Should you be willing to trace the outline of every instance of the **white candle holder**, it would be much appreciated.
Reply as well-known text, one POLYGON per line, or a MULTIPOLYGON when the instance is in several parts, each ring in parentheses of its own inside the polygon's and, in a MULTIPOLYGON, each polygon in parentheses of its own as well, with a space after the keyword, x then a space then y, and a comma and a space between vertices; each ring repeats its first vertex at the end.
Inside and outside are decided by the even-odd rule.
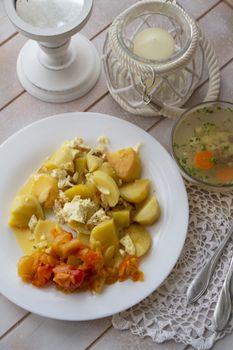
POLYGON ((170 117, 176 117, 185 111, 182 107, 190 97, 199 83, 202 76, 204 63, 207 63, 209 75, 209 86, 205 101, 215 100, 218 96, 220 85, 220 76, 218 64, 213 49, 195 22, 176 1, 162 0, 139 1, 127 9, 114 20, 107 34, 103 50, 103 60, 108 88, 113 98, 120 104, 122 108, 131 113, 147 116, 163 115, 170 117), (172 35, 175 42, 175 52, 169 57, 163 60, 157 61, 138 56, 133 51, 135 37, 146 28, 162 28, 172 35))
POLYGON ((18 77, 23 87, 32 95, 44 101, 57 103, 71 101, 84 95, 94 86, 98 79, 101 66, 99 56, 95 47, 87 38, 80 34, 76 34, 86 23, 90 15, 92 7, 92 0, 86 0, 80 1, 82 7, 80 12, 77 16, 76 20, 58 27, 46 28, 37 27, 26 22, 19 16, 16 10, 15 0, 5 0, 5 9, 11 21, 19 32, 33 40, 28 40, 21 50, 17 62, 17 71, 18 77))

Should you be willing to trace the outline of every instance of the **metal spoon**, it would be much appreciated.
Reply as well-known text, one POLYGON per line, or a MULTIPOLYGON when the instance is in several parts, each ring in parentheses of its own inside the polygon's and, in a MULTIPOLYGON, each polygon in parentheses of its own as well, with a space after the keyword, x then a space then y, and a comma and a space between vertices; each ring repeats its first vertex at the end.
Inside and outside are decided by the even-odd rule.
POLYGON ((187 292, 187 299, 188 303, 192 303, 198 300, 203 294, 206 290, 209 284, 212 275, 220 256, 226 244, 231 236, 233 232, 233 220, 231 220, 230 225, 231 227, 227 233, 225 237, 217 249, 214 254, 199 273, 196 276, 190 285, 187 292))
POLYGON ((231 285, 231 281, 233 270, 233 257, 232 257, 230 265, 222 288, 218 299, 217 302, 214 313, 214 329, 217 331, 222 331, 226 326, 228 322, 232 312, 232 298, 231 285))

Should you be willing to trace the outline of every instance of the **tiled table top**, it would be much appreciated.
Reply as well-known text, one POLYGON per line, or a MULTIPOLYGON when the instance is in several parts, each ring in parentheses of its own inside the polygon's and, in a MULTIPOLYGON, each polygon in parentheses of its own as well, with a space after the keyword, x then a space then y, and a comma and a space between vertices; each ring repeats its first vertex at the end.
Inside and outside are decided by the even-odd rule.
MULTIPOLYGON (((162 118, 144 118, 131 115, 122 110, 112 99, 107 90, 103 73, 94 89, 87 95, 73 102, 64 104, 55 104, 44 103, 32 97, 24 91, 17 79, 16 72, 16 61, 19 51, 26 39, 17 33, 5 15, 2 0, 0 0, 0 123, 0 143, 22 127, 34 121, 58 113, 76 111, 91 111, 110 114, 130 121, 138 125, 150 133, 169 150, 169 139, 173 121, 162 118)), ((132 335, 128 331, 120 332, 113 329, 110 317, 100 320, 88 322, 64 322, 47 319, 30 313, 14 305, 2 296, 0 296, 0 350, 7 350, 61 350, 65 349, 74 350, 88 349, 95 350, 141 349, 150 350, 191 350, 192 348, 171 341, 163 344, 153 343, 150 338, 142 339, 132 335)), ((233 101, 233 0, 179 0, 183 7, 196 18, 210 40, 217 54, 221 70, 222 84, 220 98, 233 101)), ((91 18, 82 32, 93 41, 100 53, 101 51, 106 31, 114 17, 135 1, 131 0, 125 0, 111 1, 111 7, 108 0, 96 0, 91 18)), ((207 74, 204 74, 202 82, 189 103, 189 105, 200 102, 205 93, 207 85, 207 74)), ((233 342, 233 333, 215 344, 213 350, 231 350, 233 342)))

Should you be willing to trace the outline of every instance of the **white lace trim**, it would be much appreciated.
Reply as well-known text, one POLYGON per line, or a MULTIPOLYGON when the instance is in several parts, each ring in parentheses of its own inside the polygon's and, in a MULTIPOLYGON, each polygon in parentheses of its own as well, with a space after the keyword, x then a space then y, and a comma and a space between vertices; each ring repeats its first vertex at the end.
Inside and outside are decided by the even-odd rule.
POLYGON ((128 310, 113 316, 112 321, 115 328, 119 330, 124 330, 129 329, 132 333, 141 337, 149 336, 154 341, 160 343, 170 339, 192 346, 197 349, 210 349, 216 341, 233 330, 233 319, 231 319, 225 330, 221 332, 215 332, 213 329, 213 314, 216 302, 231 260, 233 249, 233 240, 231 239, 225 248, 214 273, 207 291, 197 302, 192 305, 188 305, 186 299, 186 290, 196 274, 204 264, 212 255, 226 233, 233 210, 233 192, 223 193, 208 192, 200 189, 191 184, 186 183, 189 200, 190 215, 189 220, 189 229, 184 247, 180 257, 175 267, 163 284, 153 293, 139 304, 128 310))

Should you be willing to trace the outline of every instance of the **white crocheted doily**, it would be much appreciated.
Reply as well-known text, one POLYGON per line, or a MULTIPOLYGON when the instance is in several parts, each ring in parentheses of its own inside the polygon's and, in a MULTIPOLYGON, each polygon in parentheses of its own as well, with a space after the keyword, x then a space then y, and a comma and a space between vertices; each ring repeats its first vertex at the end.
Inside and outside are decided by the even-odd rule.
POLYGON ((213 314, 217 299, 230 263, 233 251, 233 240, 230 240, 224 250, 214 273, 207 291, 195 304, 188 305, 186 299, 186 291, 191 282, 196 274, 214 252, 226 233, 233 210, 233 192, 221 193, 213 193, 199 189, 193 185, 186 183, 189 200, 190 213, 188 234, 180 258, 171 273, 162 285, 148 297, 140 303, 128 310, 113 316, 112 322, 114 327, 119 330, 124 330, 129 329, 133 334, 142 337, 149 336, 154 341, 160 343, 172 339, 178 342, 191 345, 197 349, 210 349, 216 341, 232 331, 233 327, 233 318, 223 332, 215 332, 213 329, 213 314))

